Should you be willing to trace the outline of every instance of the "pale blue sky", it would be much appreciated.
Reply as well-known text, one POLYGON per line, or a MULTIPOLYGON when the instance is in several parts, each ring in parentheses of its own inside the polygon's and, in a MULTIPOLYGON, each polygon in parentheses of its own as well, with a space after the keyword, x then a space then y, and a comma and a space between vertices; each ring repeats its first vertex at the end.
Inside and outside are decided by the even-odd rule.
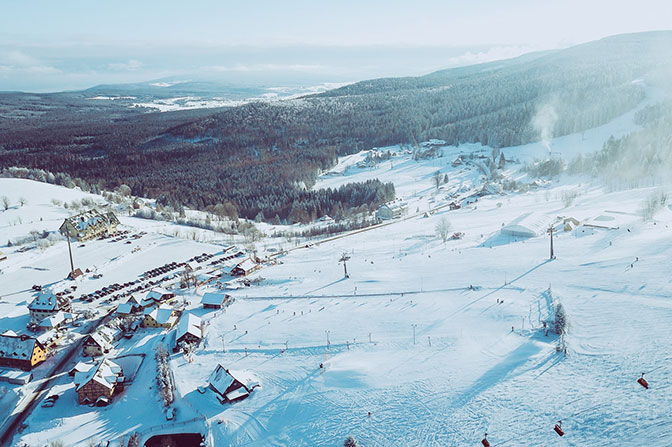
POLYGON ((220 72, 250 70, 290 70, 335 78, 358 78, 385 75, 417 74, 448 66, 514 56, 529 50, 563 47, 615 34, 671 28, 672 7, 668 1, 544 0, 443 0, 300 1, 288 0, 215 1, 89 0, 4 0, 0 15, 0 89, 45 90, 80 88, 99 83, 136 81, 215 68, 220 72), (379 57, 372 46, 385 45, 384 57, 379 57), (354 57, 348 51, 359 47, 360 56, 354 57), (412 58, 414 47, 426 48, 412 58), (399 49, 398 57, 389 49, 399 49))

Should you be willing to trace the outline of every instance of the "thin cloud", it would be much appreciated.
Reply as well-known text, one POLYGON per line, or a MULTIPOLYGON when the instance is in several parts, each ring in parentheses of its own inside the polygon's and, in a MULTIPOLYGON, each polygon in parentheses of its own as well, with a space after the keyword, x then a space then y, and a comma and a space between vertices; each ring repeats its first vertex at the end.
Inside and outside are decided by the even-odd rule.
POLYGON ((16 50, 12 50, 4 53, 0 53, 0 71, 4 74, 54 74, 61 73, 61 70, 44 63, 38 59, 23 52, 16 50))
POLYGON ((143 67, 143 63, 140 61, 135 59, 131 59, 126 62, 109 63, 108 66, 109 69, 115 71, 135 71, 140 69, 143 67))

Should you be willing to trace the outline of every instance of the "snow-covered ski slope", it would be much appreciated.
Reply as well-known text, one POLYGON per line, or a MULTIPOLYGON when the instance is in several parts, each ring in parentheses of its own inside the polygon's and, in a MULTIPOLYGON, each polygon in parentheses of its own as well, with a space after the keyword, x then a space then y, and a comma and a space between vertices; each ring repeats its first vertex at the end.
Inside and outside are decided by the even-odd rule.
MULTIPOLYGON (((171 361, 177 387, 175 431, 209 426, 215 446, 339 446, 350 433, 364 446, 477 446, 486 431, 492 446, 672 446, 672 356, 671 347, 672 307, 672 212, 666 205, 647 223, 639 217, 643 202, 656 188, 610 192, 583 179, 566 179, 530 192, 487 196, 457 211, 447 209, 291 252, 252 276, 265 278, 260 284, 230 292, 236 301, 224 311, 201 310, 199 302, 207 287, 180 292, 194 312, 208 321, 204 342, 188 358, 176 353, 171 361), (522 239, 500 234, 502 227, 528 211, 574 218, 584 223, 601 223, 612 229, 581 226, 571 231, 558 231, 554 241, 556 259, 549 260, 549 236, 522 239), (254 375, 260 384, 246 400, 230 405, 219 404, 212 391, 198 392, 218 363, 242 376, 254 375), (542 327, 557 302, 562 304, 568 317, 567 356, 557 351, 558 337, 542 327), (466 233, 463 239, 443 243, 435 234, 435 225, 444 217, 451 223, 451 231, 466 233), (577 196, 570 206, 563 204, 563 192, 571 189, 577 196), (337 260, 347 251, 349 279, 337 260), (635 382, 644 371, 651 388, 646 390, 635 382), (561 439, 552 430, 559 419, 566 434, 561 439)), ((79 406, 69 377, 58 384, 63 395, 54 408, 38 408, 27 421, 28 428, 13 441, 39 445, 61 438, 69 445, 87 445, 88 439, 107 440, 165 424, 155 386, 153 350, 166 334, 147 329, 116 347, 115 354, 144 353, 148 355, 135 382, 105 410, 79 406)), ((409 202, 409 215, 446 203, 451 192, 480 186, 480 175, 474 168, 450 165, 459 153, 491 149, 468 145, 444 149, 444 157, 416 162, 402 153, 370 169, 355 166, 363 157, 352 156, 338 167, 342 175, 324 176, 318 188, 373 178, 395 182, 398 196, 409 202), (438 193, 430 180, 437 168, 450 180, 438 193)), ((126 229, 141 225, 150 233, 138 241, 142 249, 131 254, 132 246, 89 241, 81 251, 87 263, 100 258, 106 284, 167 262, 222 248, 152 233, 149 222, 123 218, 126 229)), ((65 242, 60 242, 42 252, 14 253, 0 265, 1 328, 25 325, 28 292, 4 295, 61 278, 65 242)), ((551 148, 569 156, 580 151, 598 150, 609 134, 633 130, 632 116, 593 130, 551 141, 551 148), (590 142, 576 150, 575 139, 590 142)), ((77 192, 21 180, 21 196, 29 188, 42 188, 45 210, 51 197, 77 192)), ((532 159, 544 146, 503 149, 507 158, 532 159)), ((15 180, 0 179, 0 195, 14 192, 15 180)), ((43 202, 29 199, 28 209, 37 214, 43 202)), ((523 179, 513 164, 505 175, 523 179)))

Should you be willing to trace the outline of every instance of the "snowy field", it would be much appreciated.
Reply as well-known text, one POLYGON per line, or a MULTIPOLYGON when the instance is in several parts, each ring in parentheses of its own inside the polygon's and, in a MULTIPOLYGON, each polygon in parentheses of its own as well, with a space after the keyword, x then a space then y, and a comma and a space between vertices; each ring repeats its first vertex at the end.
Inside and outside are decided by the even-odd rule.
MULTIPOLYGON (((236 299, 224 312, 201 309, 200 298, 210 287, 177 291, 190 310, 207 320, 204 342, 188 357, 173 353, 170 361, 177 387, 176 420, 167 424, 156 388, 154 351, 171 337, 166 331, 144 329, 130 340, 122 339, 110 355, 146 354, 136 379, 105 409, 77 405, 72 379, 60 377, 51 392, 63 393, 54 408, 38 408, 26 419, 27 427, 12 444, 38 446, 59 438, 67 445, 87 445, 91 441, 115 440, 139 430, 145 439, 153 433, 205 430, 214 446, 339 446, 350 433, 364 446, 477 446, 487 431, 491 446, 672 446, 672 354, 669 349, 672 318, 672 210, 666 205, 647 222, 640 217, 643 201, 659 189, 649 188, 611 192, 581 179, 566 178, 531 192, 489 195, 462 209, 439 211, 292 251, 252 276, 262 278, 260 284, 228 292, 236 299), (503 235, 500 228, 529 211, 606 226, 612 229, 581 225, 566 232, 560 222, 554 241, 556 259, 549 259, 549 236, 526 238, 503 235), (218 363, 244 378, 250 376, 260 383, 248 399, 229 405, 220 404, 212 391, 199 392, 218 363), (558 352, 559 337, 543 328, 560 302, 568 317, 567 353, 558 352), (444 217, 464 238, 443 243, 435 234, 435 226, 444 217), (339 259, 344 251, 349 254, 347 279, 339 259), (577 196, 569 206, 563 201, 563 192, 572 190, 577 196), (560 439, 552 429, 559 419, 566 434, 560 439), (648 391, 635 382, 646 371, 648 391)), ((481 187, 481 174, 472 166, 451 166, 457 155, 474 152, 489 155, 491 149, 477 145, 444 148, 442 157, 415 162, 401 147, 385 148, 395 152, 393 157, 372 167, 361 167, 365 153, 343 158, 335 169, 319 178, 318 187, 335 187, 348 182, 377 178, 395 183, 397 195, 408 202, 410 215, 448 203, 448 195, 481 187), (437 169, 450 178, 438 192, 430 180, 437 169)), ((74 248, 75 263, 103 273, 103 279, 82 278, 78 292, 89 292, 109 283, 125 281, 162 264, 222 250, 222 245, 172 238, 163 223, 121 217, 124 229, 149 233, 131 244, 93 241, 74 248)), ((45 249, 22 252, 2 246, 9 259, 0 263, 0 330, 25 328, 30 285, 55 283, 58 288, 69 268, 65 240, 45 249)), ((23 194, 29 203, 0 213, 1 241, 26 234, 32 229, 55 231, 68 212, 50 203, 51 199, 81 199, 85 193, 23 180, 0 179, 0 195, 8 195, 15 204, 23 194)), ((600 149, 607 136, 634 129, 631 113, 603 127, 551 141, 551 147, 566 157, 600 149)), ((540 144, 503 149, 507 157, 526 161, 543 156, 544 146, 540 144)), ((523 179, 513 164, 504 175, 523 179)))

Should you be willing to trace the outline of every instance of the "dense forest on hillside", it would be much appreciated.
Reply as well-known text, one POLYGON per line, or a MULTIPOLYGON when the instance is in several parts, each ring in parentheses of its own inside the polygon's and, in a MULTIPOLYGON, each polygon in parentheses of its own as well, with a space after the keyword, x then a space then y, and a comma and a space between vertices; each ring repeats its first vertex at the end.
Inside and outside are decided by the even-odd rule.
POLYGON ((510 60, 436 72, 423 77, 378 79, 358 83, 318 95, 273 103, 253 103, 230 109, 167 113, 131 113, 119 110, 88 113, 86 109, 56 113, 40 110, 38 115, 0 121, 0 167, 22 166, 66 173, 107 189, 126 183, 135 195, 155 197, 168 204, 182 204, 198 208, 226 204, 244 217, 256 218, 261 210, 264 218, 294 221, 336 212, 346 214, 364 206, 371 208, 393 197, 393 187, 377 183, 350 187, 347 192, 310 190, 319 172, 334 165, 338 156, 370 148, 399 143, 415 144, 434 137, 451 143, 478 142, 495 147, 512 146, 595 127, 635 107, 645 96, 643 83, 633 81, 654 79, 668 64, 666 55, 672 50, 672 32, 616 36, 565 50, 528 55, 510 60))

